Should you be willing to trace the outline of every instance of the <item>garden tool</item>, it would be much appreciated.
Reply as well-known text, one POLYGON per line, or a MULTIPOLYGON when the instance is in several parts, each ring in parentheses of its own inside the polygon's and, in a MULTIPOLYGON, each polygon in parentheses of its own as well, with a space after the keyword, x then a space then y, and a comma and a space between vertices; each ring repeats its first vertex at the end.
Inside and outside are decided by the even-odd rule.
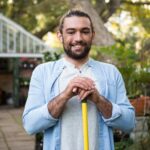
POLYGON ((83 100, 82 103, 82 117, 83 131, 84 145, 84 150, 89 150, 89 144, 88 129, 88 117, 87 104, 87 100, 83 100))

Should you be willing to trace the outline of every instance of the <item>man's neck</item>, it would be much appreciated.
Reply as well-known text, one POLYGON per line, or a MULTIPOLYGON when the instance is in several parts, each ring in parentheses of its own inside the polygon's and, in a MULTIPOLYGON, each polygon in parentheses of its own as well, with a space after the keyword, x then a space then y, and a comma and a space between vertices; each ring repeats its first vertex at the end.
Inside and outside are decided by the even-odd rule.
POLYGON ((65 57, 64 58, 69 62, 75 65, 76 68, 79 68, 88 61, 89 57, 87 56, 86 58, 80 59, 75 60, 77 59, 73 59, 65 55, 65 57))

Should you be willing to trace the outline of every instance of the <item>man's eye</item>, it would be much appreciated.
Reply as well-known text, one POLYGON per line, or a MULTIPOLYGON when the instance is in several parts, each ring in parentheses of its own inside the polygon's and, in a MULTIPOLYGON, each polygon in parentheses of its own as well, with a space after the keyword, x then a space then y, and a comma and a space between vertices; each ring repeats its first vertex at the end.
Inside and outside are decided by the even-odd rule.
POLYGON ((71 31, 66 33, 69 34, 71 35, 75 33, 71 31))
POLYGON ((67 28, 66 30, 66 34, 71 35, 75 33, 77 31, 73 28, 67 28))
POLYGON ((82 31, 82 33, 87 34, 91 33, 89 32, 91 31, 82 31))

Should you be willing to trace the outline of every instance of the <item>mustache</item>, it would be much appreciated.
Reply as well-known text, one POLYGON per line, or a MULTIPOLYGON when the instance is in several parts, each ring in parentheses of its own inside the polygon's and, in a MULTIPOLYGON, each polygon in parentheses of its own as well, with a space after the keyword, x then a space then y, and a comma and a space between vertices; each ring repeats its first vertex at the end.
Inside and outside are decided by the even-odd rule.
POLYGON ((69 45, 74 46, 79 45, 83 46, 87 45, 87 43, 83 41, 76 41, 76 42, 69 45))

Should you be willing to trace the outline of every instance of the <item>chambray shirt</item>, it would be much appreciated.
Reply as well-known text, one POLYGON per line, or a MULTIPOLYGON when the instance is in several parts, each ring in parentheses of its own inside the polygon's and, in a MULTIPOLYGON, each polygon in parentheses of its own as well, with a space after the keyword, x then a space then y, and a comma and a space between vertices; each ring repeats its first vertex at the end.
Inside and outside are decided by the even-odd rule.
MULTIPOLYGON (((44 132, 44 143, 43 150, 60 150, 60 143, 61 123, 61 119, 56 119, 52 117, 48 110, 47 106, 48 102, 58 95, 59 91, 58 86, 58 79, 60 75, 63 70, 64 66, 62 59, 52 62, 44 63, 37 66, 33 72, 31 79, 30 84, 27 101, 25 107, 23 114, 23 124, 26 131, 30 134, 34 134, 40 132, 44 132)), ((113 107, 112 114, 111 118, 105 119, 99 111, 99 115, 98 113, 99 119, 99 150, 114 150, 114 145, 112 128, 116 128, 120 129, 125 132, 131 132, 135 125, 135 114, 134 109, 130 103, 126 95, 126 91, 122 77, 118 70, 113 65, 99 62, 92 59, 88 62, 92 68, 92 70, 95 74, 95 78, 99 81, 100 93, 102 95, 111 102, 113 107)))

